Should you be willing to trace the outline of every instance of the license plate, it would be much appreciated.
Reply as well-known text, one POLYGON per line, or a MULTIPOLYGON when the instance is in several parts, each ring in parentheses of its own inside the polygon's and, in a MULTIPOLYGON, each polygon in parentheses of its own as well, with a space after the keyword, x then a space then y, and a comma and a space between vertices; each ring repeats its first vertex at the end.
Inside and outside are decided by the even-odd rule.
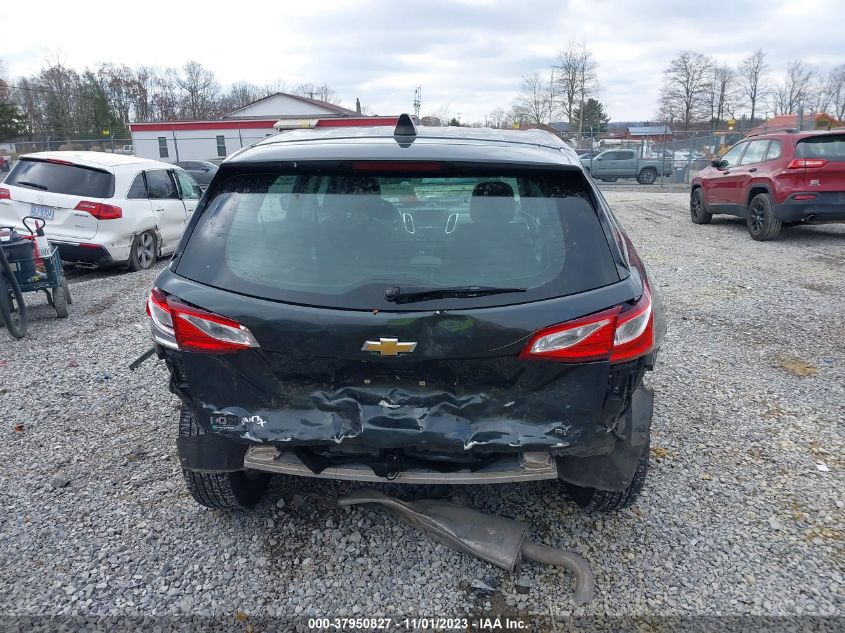
POLYGON ((30 216, 40 218, 46 220, 54 220, 54 209, 51 207, 40 206, 32 205, 30 211, 30 216))

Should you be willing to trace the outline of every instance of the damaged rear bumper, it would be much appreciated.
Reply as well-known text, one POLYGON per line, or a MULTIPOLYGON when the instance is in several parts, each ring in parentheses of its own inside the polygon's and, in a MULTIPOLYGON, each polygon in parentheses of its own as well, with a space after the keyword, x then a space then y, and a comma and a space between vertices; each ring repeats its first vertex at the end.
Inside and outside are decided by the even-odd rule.
POLYGON ((346 456, 336 461, 315 455, 306 458, 310 450, 269 444, 248 444, 214 433, 179 438, 178 445, 181 465, 184 469, 211 472, 221 472, 247 469, 279 474, 357 481, 420 484, 471 484, 504 483, 558 478, 576 485, 611 491, 622 490, 630 484, 642 455, 648 448, 653 409, 653 391, 642 386, 635 390, 617 428, 607 436, 611 439, 611 448, 603 454, 561 455, 551 451, 519 451, 504 453, 494 453, 474 462, 465 462, 466 452, 454 454, 455 462, 446 468, 417 459, 404 460, 400 448, 384 452, 391 459, 346 456))

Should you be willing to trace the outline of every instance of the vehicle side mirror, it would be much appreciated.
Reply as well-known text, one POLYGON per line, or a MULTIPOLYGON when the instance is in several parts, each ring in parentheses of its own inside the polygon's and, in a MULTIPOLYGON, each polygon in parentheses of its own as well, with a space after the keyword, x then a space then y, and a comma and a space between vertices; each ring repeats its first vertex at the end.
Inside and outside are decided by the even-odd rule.
POLYGON ((719 169, 721 165, 721 159, 717 158, 711 161, 711 166, 715 168, 719 169))

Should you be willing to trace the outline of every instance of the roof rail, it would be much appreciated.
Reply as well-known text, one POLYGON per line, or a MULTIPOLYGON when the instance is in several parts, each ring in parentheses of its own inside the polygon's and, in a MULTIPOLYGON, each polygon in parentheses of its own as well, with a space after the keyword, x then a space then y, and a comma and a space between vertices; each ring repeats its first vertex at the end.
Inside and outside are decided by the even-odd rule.
POLYGON ((777 128, 765 129, 759 131, 751 132, 746 135, 746 138, 753 137, 765 134, 778 133, 796 133, 800 131, 796 128, 792 127, 785 127, 781 128, 777 128))

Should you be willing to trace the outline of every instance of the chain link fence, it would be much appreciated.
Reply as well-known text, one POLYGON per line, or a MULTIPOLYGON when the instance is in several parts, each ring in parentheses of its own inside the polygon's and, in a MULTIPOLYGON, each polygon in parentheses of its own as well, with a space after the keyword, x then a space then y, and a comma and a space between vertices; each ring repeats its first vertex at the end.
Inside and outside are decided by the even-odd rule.
POLYGON ((654 165, 658 171, 658 177, 654 184, 671 185, 688 184, 695 174, 709 165, 711 161, 745 136, 744 132, 733 130, 678 129, 670 126, 656 126, 646 134, 612 133, 592 133, 588 131, 577 138, 564 133, 564 137, 578 152, 585 167, 591 168, 596 157, 610 150, 625 150, 625 158, 629 161, 633 150, 635 173, 625 177, 618 177, 614 182, 623 182, 629 179, 635 179, 645 166, 654 165))

